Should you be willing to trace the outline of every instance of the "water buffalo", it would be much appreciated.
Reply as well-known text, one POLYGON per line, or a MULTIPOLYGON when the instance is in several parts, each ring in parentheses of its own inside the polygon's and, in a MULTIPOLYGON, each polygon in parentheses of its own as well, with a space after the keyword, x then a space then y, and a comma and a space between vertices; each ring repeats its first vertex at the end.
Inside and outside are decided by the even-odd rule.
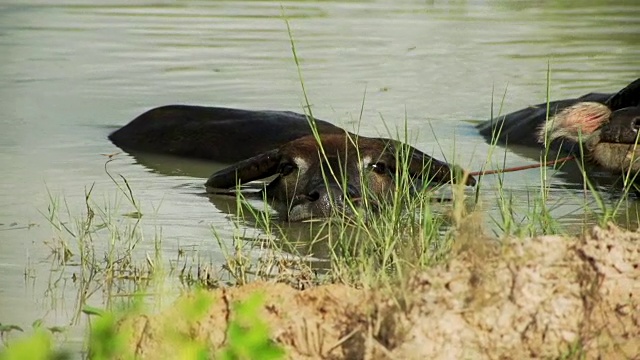
POLYGON ((553 101, 548 104, 549 114, 547 114, 547 103, 540 104, 479 124, 478 131, 489 141, 494 141, 505 146, 514 145, 543 148, 547 146, 552 150, 577 155, 584 153, 587 160, 613 172, 619 172, 631 169, 637 171, 640 167, 633 159, 638 159, 639 151, 636 155, 635 147, 637 131, 640 124, 640 79, 637 79, 616 94, 598 93, 591 93, 578 98, 553 101))
MULTIPOLYGON (((281 217, 291 221, 330 216, 334 210, 353 213, 345 201, 348 197, 356 205, 366 197, 375 202, 383 198, 393 190, 395 176, 404 171, 419 183, 441 184, 460 179, 455 175, 463 173, 460 169, 435 159, 410 146, 391 139, 363 137, 353 134, 322 120, 314 120, 318 132, 314 136, 307 116, 293 112, 259 111, 180 105, 172 105, 149 110, 109 136, 112 142, 126 151, 135 150, 205 159, 234 164, 211 175, 206 183, 207 191, 213 193, 232 188, 250 181, 274 177, 265 188, 264 194, 281 217), (403 162, 398 156, 403 154, 408 161, 403 162)), ((475 179, 466 176, 463 180, 466 185, 475 185, 475 179)))
MULTIPOLYGON (((289 141, 312 134, 311 128, 305 115, 286 111, 255 111, 218 107, 210 107, 186 105, 169 105, 155 108, 143 113, 126 125, 109 135, 109 139, 117 146, 128 152, 132 151, 165 154, 216 161, 222 163, 230 163, 249 158, 273 149, 289 141)), ((326 121, 316 119, 315 124, 320 134, 345 134, 344 130, 326 121)))

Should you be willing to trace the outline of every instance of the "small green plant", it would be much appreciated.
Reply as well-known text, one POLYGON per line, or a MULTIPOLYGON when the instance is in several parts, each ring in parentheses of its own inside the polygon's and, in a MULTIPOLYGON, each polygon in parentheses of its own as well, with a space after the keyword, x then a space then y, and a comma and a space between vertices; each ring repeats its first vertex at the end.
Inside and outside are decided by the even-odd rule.
MULTIPOLYGON (((138 295, 134 305, 124 310, 108 311, 90 307, 84 307, 83 312, 91 318, 87 347, 87 352, 91 359, 104 360, 116 358, 133 359, 137 357, 131 351, 131 345, 134 338, 131 327, 121 325, 121 320, 134 317, 142 307, 143 295, 138 295)), ((165 326, 162 331, 163 341, 179 351, 173 354, 172 358, 183 359, 210 359, 210 353, 208 345, 190 337, 172 326, 165 326)), ((196 291, 194 296, 179 304, 178 309, 178 317, 192 323, 202 318, 211 305, 211 299, 202 292, 196 291)))
POLYGON ((90 331, 88 339, 88 352, 90 357, 97 360, 110 359, 114 358, 118 355, 122 354, 126 347, 127 339, 126 334, 118 331, 117 326, 117 322, 120 317, 114 312, 109 312, 94 308, 88 307, 84 307, 83 312, 91 317, 89 318, 96 319, 91 322, 90 331))
POLYGON ((586 358, 584 346, 581 339, 580 339, 568 345, 567 349, 557 358, 560 360, 582 360, 586 358))
MULTIPOLYGON (((259 359, 273 360, 280 359, 284 356, 284 350, 271 340, 268 326, 260 317, 259 310, 264 302, 263 297, 257 292, 244 301, 232 304, 226 332, 226 340, 222 347, 215 351, 210 344, 193 336, 188 330, 170 325, 175 323, 171 321, 163 326, 161 332, 157 334, 168 348, 177 350, 172 358, 185 359, 210 359, 215 352, 215 358, 228 360, 259 359)), ((138 305, 123 311, 104 311, 99 309, 87 307, 82 311, 93 319, 90 329, 87 351, 91 359, 111 359, 117 357, 127 359, 136 358, 131 352, 131 344, 134 339, 130 326, 121 326, 121 320, 135 315, 138 305)), ((192 295, 176 304, 175 318, 190 326, 197 323, 207 316, 208 312, 214 299, 203 290, 195 290, 192 295)))
POLYGON ((244 301, 233 304, 233 313, 229 322, 227 332, 227 343, 219 352, 219 358, 223 360, 245 360, 254 359, 275 360, 284 358, 285 353, 283 349, 271 340, 267 324, 259 318, 259 310, 265 302, 263 298, 258 292, 244 301))
POLYGON ((43 360, 63 360, 70 359, 71 355, 69 352, 57 349, 54 345, 55 338, 54 334, 64 332, 64 328, 56 327, 46 328, 42 326, 41 321, 38 320, 32 324, 34 332, 25 338, 9 342, 6 338, 6 334, 16 331, 24 332, 22 328, 16 325, 4 325, 0 324, 0 333, 3 343, 7 347, 0 351, 0 360, 20 360, 24 359, 43 360))

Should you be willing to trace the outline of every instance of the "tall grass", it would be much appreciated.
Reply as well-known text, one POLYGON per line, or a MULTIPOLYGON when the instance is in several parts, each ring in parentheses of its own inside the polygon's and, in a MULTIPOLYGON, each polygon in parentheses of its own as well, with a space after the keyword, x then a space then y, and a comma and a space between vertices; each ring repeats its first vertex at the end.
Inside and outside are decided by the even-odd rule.
POLYGON ((60 277, 72 275, 72 280, 77 287, 76 304, 72 322, 76 324, 80 320, 81 310, 92 298, 97 297, 103 300, 107 308, 111 307, 113 298, 119 298, 142 291, 150 284, 155 274, 162 271, 162 240, 160 236, 153 237, 155 253, 143 260, 133 255, 138 245, 145 240, 140 225, 143 215, 141 208, 128 181, 123 176, 120 182, 109 173, 108 164, 114 159, 110 157, 105 164, 105 172, 118 190, 113 198, 107 199, 102 203, 94 199, 94 184, 84 190, 84 212, 80 215, 73 214, 66 200, 62 200, 49 192, 50 203, 46 212, 42 212, 56 234, 48 244, 52 252, 56 274, 60 277), (121 196, 125 199, 124 205, 121 196))
MULTIPOLYGON (((241 235, 235 237, 231 247, 225 247, 224 239, 217 240, 227 255, 226 267, 235 281, 242 284, 255 278, 268 279, 283 271, 282 263, 285 257, 289 265, 294 263, 297 270, 293 273, 315 276, 310 283, 337 282, 358 286, 378 286, 401 282, 411 273, 446 258, 452 247, 452 242, 469 205, 462 185, 457 185, 450 200, 442 202, 433 190, 436 186, 426 181, 418 181, 409 176, 409 165, 412 154, 408 146, 399 146, 395 149, 397 162, 394 171, 394 188, 388 196, 382 197, 372 194, 368 186, 366 173, 361 175, 360 193, 364 196, 355 204, 346 192, 346 164, 337 169, 331 167, 323 168, 324 184, 342 182, 344 205, 333 204, 334 213, 331 219, 308 222, 310 230, 307 235, 298 233, 303 241, 294 241, 286 235, 291 225, 281 223, 270 215, 268 208, 268 199, 263 199, 264 209, 257 209, 248 204, 239 188, 236 219, 242 220, 248 218, 268 234, 274 234, 263 241, 250 243, 249 250, 241 235), (263 255, 258 261, 251 261, 251 256, 246 253, 257 252, 263 255)), ((328 156, 325 152, 316 126, 311 104, 306 89, 291 27, 285 17, 294 62, 298 73, 304 100, 303 108, 319 147, 319 157, 327 161, 328 156)), ((408 132, 405 125, 403 143, 408 143, 408 132)), ((358 138, 348 138, 357 148, 358 138)))

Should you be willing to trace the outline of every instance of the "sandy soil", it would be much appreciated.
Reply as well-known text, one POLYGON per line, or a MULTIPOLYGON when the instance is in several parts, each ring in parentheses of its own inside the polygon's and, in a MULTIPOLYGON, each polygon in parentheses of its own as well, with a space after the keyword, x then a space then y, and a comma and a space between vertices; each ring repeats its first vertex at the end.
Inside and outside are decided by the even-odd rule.
POLYGON ((192 295, 185 295, 170 309, 156 315, 139 315, 122 320, 121 326, 132 331, 131 351, 142 358, 157 359, 176 351, 165 337, 167 327, 185 336, 207 342, 213 349, 224 345, 230 305, 256 292, 264 293, 265 303, 261 310, 263 318, 269 326, 273 340, 283 345, 289 358, 298 359, 508 359, 576 357, 611 359, 640 359, 640 233, 627 232, 611 226, 607 229, 596 228, 582 237, 569 238, 557 236, 507 240, 500 246, 479 251, 473 246, 463 250, 448 263, 412 276, 405 285, 393 293, 359 289, 341 285, 327 285, 300 291, 283 284, 255 283, 241 287, 214 290, 207 293, 214 301, 206 315, 194 320, 187 320, 175 310, 192 295))

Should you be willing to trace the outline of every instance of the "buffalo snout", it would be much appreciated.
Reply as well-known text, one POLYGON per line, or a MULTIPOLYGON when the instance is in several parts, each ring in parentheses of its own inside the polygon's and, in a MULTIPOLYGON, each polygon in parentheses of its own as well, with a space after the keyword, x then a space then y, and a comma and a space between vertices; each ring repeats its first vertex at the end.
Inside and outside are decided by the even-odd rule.
POLYGON ((357 193, 347 190, 346 192, 339 186, 335 184, 323 184, 315 187, 303 195, 297 195, 289 210, 288 215, 288 221, 297 221, 312 218, 328 218, 332 216, 334 212, 338 214, 343 213, 348 216, 354 214, 348 201, 357 197, 357 193))

